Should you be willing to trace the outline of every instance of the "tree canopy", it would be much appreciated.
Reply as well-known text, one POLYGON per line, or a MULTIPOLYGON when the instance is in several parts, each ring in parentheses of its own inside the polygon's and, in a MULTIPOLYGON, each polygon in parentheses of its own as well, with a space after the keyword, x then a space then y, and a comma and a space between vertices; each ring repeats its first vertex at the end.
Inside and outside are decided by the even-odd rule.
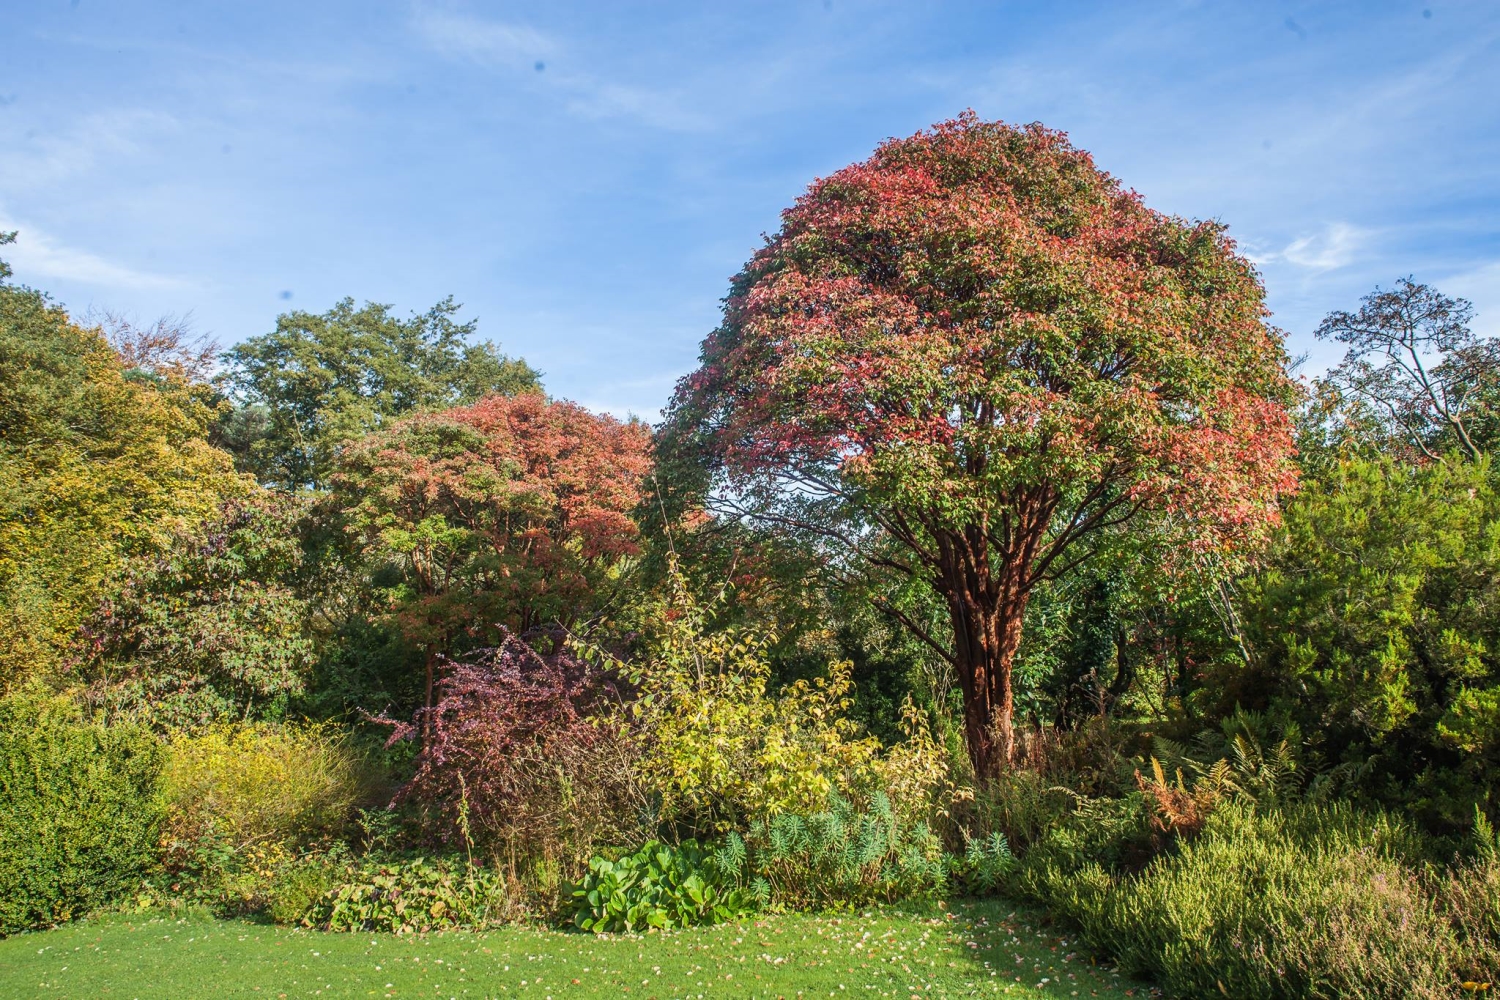
POLYGON ((126 368, 98 330, 83 328, 39 292, 0 283, 0 686, 56 668, 83 617, 100 598, 102 584, 132 555, 156 551, 215 509, 223 497, 248 489, 249 484, 232 471, 230 456, 210 446, 205 435, 215 416, 204 392, 180 379, 126 368))
POLYGON ((407 418, 352 445, 341 458, 332 493, 352 536, 375 568, 394 570, 389 605, 404 635, 427 651, 429 705, 434 657, 497 642, 496 625, 520 634, 550 626, 570 627, 597 610, 609 593, 608 578, 623 559, 639 552, 634 514, 651 467, 649 429, 637 422, 624 423, 568 402, 550 401, 537 391, 511 397, 491 395, 471 406, 407 418))
POLYGON ((404 319, 394 315, 389 305, 342 300, 326 313, 291 312, 278 317, 276 331, 244 341, 226 353, 228 368, 224 381, 238 407, 225 429, 225 439, 245 467, 265 483, 291 488, 326 488, 341 446, 396 417, 470 403, 492 393, 512 394, 539 387, 539 374, 523 361, 505 356, 492 342, 469 343, 477 328, 476 321, 457 322, 459 307, 450 296, 423 313, 404 319))
POLYGON ((1452 447, 1475 459, 1491 444, 1500 408, 1500 341, 1475 336, 1469 326, 1474 307, 1467 300, 1448 297, 1431 287, 1403 277, 1390 290, 1377 289, 1363 298, 1356 313, 1340 310, 1329 314, 1317 328, 1316 336, 1349 345, 1343 362, 1327 374, 1327 383, 1373 411, 1392 437, 1433 460, 1452 447))

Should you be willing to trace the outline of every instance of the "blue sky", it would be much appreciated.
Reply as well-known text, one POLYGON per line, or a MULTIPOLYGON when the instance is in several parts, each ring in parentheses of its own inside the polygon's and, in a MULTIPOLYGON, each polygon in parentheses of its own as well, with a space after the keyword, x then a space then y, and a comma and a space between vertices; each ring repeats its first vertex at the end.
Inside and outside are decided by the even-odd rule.
POLYGON ((1262 268, 1275 318, 1314 372, 1337 358, 1309 335, 1321 315, 1407 273, 1476 301, 1483 331, 1500 331, 1500 2, 1431 2, 863 3, 847 0, 669 3, 318 2, 147 3, 118 0, 31 0, 8 8, 0 38, 0 228, 22 231, 7 254, 21 281, 47 290, 76 311, 111 309, 145 320, 190 312, 196 327, 227 344, 268 330, 286 308, 322 310, 344 295, 419 311, 451 292, 485 335, 544 369, 550 391, 602 409, 654 418, 715 320, 728 280, 809 180, 867 155, 878 142, 973 108, 982 116, 1059 127, 1158 210, 1223 221, 1262 268))

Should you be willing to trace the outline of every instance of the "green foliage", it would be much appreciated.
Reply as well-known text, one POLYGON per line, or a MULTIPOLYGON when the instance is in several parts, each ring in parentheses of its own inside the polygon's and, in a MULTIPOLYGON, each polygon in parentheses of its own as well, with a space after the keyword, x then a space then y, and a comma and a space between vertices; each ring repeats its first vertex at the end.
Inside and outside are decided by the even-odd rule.
POLYGON ((1061 823, 1071 811, 1074 801, 1072 789, 1062 787, 1033 769, 1018 768, 1001 775, 974 790, 973 802, 965 811, 965 818, 979 829, 1000 832, 1019 850, 1028 847, 1061 823))
POLYGON ((1476 804, 1492 810, 1500 803, 1500 496, 1489 460, 1432 462, 1411 468, 1388 458, 1350 457, 1311 477, 1286 511, 1284 534, 1267 568, 1246 584, 1247 626, 1257 658, 1250 672, 1274 711, 1296 721, 1327 765, 1343 765, 1343 779, 1357 791, 1412 810, 1430 827, 1450 830, 1467 826, 1476 804))
POLYGON ((168 744, 163 779, 173 837, 187 843, 214 838, 236 849, 258 842, 290 843, 311 837, 341 833, 357 805, 371 792, 368 765, 345 730, 331 724, 259 724, 222 724, 196 732, 175 733, 168 744))
POLYGON ((1161 846, 1152 832, 1148 808, 1140 792, 1119 798, 1078 799, 1072 812, 1043 834, 1026 850, 1009 886, 1019 894, 1068 913, 1066 893, 1072 891, 1072 882, 1087 871, 1138 871, 1150 862, 1161 846))
POLYGON ((1455 931, 1455 946, 1452 964, 1454 972, 1462 981, 1500 983, 1500 859, 1491 856, 1457 866, 1445 874, 1438 888, 1438 906, 1455 931))
POLYGON ((163 815, 158 783, 162 763, 160 749, 149 732, 130 726, 105 727, 84 723, 66 703, 28 701, 15 697, 0 701, 0 890, 0 935, 73 919, 138 891, 155 863, 157 838, 163 815))
POLYGON ((327 930, 355 932, 386 931, 397 933, 423 932, 448 928, 485 929, 502 919, 509 903, 506 879, 497 871, 461 861, 418 859, 385 863, 368 862, 358 867, 350 877, 318 898, 301 918, 306 925, 327 930))
POLYGON ((796 681, 777 695, 769 692, 768 636, 746 629, 710 630, 709 610, 695 601, 674 569, 670 581, 670 599, 652 611, 636 663, 618 665, 641 686, 641 696, 633 706, 639 725, 651 736, 641 768, 646 781, 660 796, 662 821, 717 835, 747 825, 753 817, 785 811, 818 811, 837 793, 851 794, 872 785, 878 742, 861 737, 845 713, 849 705, 850 664, 831 663, 826 677, 796 681))
POLYGON ((169 909, 202 908, 224 917, 263 914, 279 922, 296 923, 321 894, 341 883, 352 868, 347 846, 338 841, 301 850, 286 842, 272 840, 240 845, 210 831, 193 841, 169 840, 164 846, 162 867, 136 901, 142 906, 169 909))
POLYGON ((214 416, 203 388, 179 378, 128 371, 97 329, 82 329, 39 292, 0 284, 0 691, 31 678, 56 674, 84 616, 96 607, 108 581, 127 557, 155 553, 216 509, 224 497, 243 490, 245 483, 231 472, 229 456, 210 446, 205 436, 214 416))
POLYGON ((470 403, 492 393, 510 394, 539 388, 539 374, 523 362, 500 354, 493 343, 467 343, 476 330, 476 321, 455 322, 459 307, 449 297, 427 311, 404 320, 392 315, 390 306, 370 302, 357 309, 352 299, 342 300, 326 313, 291 312, 278 317, 276 331, 246 340, 227 353, 229 371, 225 382, 240 405, 223 430, 242 466, 264 482, 292 489, 326 487, 340 445, 376 429, 394 417, 470 403))
POLYGON ((1383 816, 1366 816, 1344 806, 1298 805, 1259 813, 1244 805, 1228 805, 1211 815, 1199 836, 1184 840, 1136 873, 1123 861, 1117 846, 1129 841, 1129 824, 1093 816, 1028 854, 1015 885, 1023 892, 1046 902, 1058 915, 1080 926, 1089 943, 1115 956, 1126 969, 1151 975, 1175 996, 1266 998, 1447 996, 1454 985, 1455 931, 1421 876, 1421 841, 1408 828, 1383 816))
POLYGON ((731 873, 720 866, 720 855, 706 851, 694 840, 673 847, 653 840, 635 852, 613 860, 602 857, 593 858, 583 879, 573 891, 572 921, 580 928, 597 933, 660 930, 718 923, 739 918, 755 909, 753 896, 735 885, 731 873))
POLYGON ((718 869, 739 880, 759 902, 789 909, 857 906, 875 902, 940 897, 957 887, 970 892, 993 891, 1014 860, 1002 834, 969 840, 962 856, 950 855, 926 823, 904 824, 884 793, 876 793, 867 808, 861 811, 839 798, 826 810, 811 814, 783 813, 754 822, 744 838, 732 833, 715 855, 718 869))
POLYGON ((89 683, 88 701, 107 716, 145 719, 160 725, 194 725, 216 720, 281 716, 290 698, 301 692, 313 657, 309 604, 296 590, 304 556, 297 530, 305 505, 295 497, 258 490, 227 502, 217 515, 188 535, 175 537, 166 552, 128 561, 123 579, 83 626, 83 648, 73 674, 89 683))
POLYGON ((263 913, 276 924, 297 925, 330 893, 337 891, 351 867, 340 852, 310 854, 289 860, 269 870, 263 896, 263 913))

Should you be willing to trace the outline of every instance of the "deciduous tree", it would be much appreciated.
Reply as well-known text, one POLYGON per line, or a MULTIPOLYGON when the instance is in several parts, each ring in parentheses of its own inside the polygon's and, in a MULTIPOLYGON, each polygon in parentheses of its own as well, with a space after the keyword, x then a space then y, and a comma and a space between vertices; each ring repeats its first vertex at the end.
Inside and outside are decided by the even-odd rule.
POLYGON ((75 649, 73 677, 85 683, 84 699, 108 718, 139 718, 169 726, 281 716, 290 697, 300 693, 313 658, 309 604, 296 592, 303 556, 298 524, 307 502, 284 493, 254 488, 227 502, 213 518, 174 539, 168 548, 129 560, 111 592, 86 621, 75 649))
POLYGON ((0 283, 0 687, 57 668, 83 617, 100 601, 106 584, 127 558, 158 552, 213 512, 224 497, 244 491, 250 484, 232 471, 230 456, 210 446, 206 436, 214 414, 200 389, 175 376, 128 370, 97 329, 82 328, 39 292, 0 283))
POLYGON ((323 315, 296 311, 279 316, 276 331, 246 341, 227 352, 226 384, 239 407, 225 427, 225 437, 245 467, 264 482, 287 488, 326 488, 341 445, 402 416, 471 403, 490 393, 513 393, 538 388, 538 373, 524 362, 502 355, 492 342, 469 343, 477 323, 455 321, 459 306, 449 299, 405 320, 393 314, 389 305, 369 303, 357 308, 352 299, 344 299, 323 315))
POLYGON ((720 473, 714 496, 729 509, 814 532, 830 544, 926 580, 942 596, 952 625, 946 638, 906 621, 958 669, 970 753, 979 774, 993 773, 1012 754, 1012 668, 1028 598, 1040 581, 1064 574, 1085 558, 1098 531, 1154 509, 1184 547, 1233 548, 1275 517, 1277 495, 1295 484, 1287 403, 1294 394, 1280 337, 1268 326, 1261 284, 1217 222, 1191 222, 1154 212, 1055 131, 980 121, 971 113, 905 139, 888 141, 870 158, 814 183, 731 285, 722 325, 704 341, 700 368, 679 384, 665 433, 670 449, 700 449, 720 473))
POLYGON ((430 708, 434 665, 438 656, 498 643, 497 625, 521 635, 546 626, 571 627, 597 610, 606 584, 625 559, 638 553, 638 528, 632 516, 651 466, 649 429, 637 422, 625 423, 533 392, 513 397, 490 396, 473 405, 408 419, 350 445, 334 483, 334 499, 369 560, 396 571, 398 582, 389 589, 390 606, 405 635, 427 650, 426 703, 430 708))
POLYGON ((1469 326, 1474 307, 1466 300, 1447 297, 1431 287, 1403 277, 1389 290, 1378 289, 1363 298, 1358 312, 1334 311, 1321 322, 1315 335, 1349 345, 1346 357, 1328 376, 1327 382, 1364 403, 1372 405, 1392 435, 1432 459, 1448 448, 1456 448, 1471 458, 1478 458, 1492 435, 1500 399, 1500 339, 1475 337, 1469 326))

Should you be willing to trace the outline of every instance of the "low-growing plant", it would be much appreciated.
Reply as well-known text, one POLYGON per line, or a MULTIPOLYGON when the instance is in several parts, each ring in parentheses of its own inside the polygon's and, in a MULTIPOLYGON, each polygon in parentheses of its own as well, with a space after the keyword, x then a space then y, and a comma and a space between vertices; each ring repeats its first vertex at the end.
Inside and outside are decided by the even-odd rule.
POLYGON ((1015 868, 1017 861, 1004 834, 996 831, 984 837, 972 837, 967 841, 962 855, 949 856, 950 877, 956 891, 966 895, 983 895, 995 892, 1002 887, 1006 878, 1015 868))
POLYGON ((449 928, 482 929, 500 923, 510 914, 511 900, 506 878, 496 868, 476 865, 466 861, 419 858, 396 862, 368 862, 356 868, 339 884, 320 895, 302 915, 302 924, 330 931, 386 931, 398 933, 421 932, 449 928))
POLYGON ((1031 769, 1019 768, 1001 773, 973 790, 973 798, 956 809, 956 824, 964 828, 1002 833, 1017 850, 1023 850, 1063 822, 1072 811, 1075 795, 1070 789, 1055 784, 1043 774, 1031 769))
MULTIPOLYGON (((1450 961, 1454 934, 1412 864, 1410 831, 1383 816, 1364 816, 1351 809, 1302 805, 1257 813, 1248 803, 1230 803, 1209 815, 1198 837, 1175 840, 1168 851, 1138 872, 1096 859, 1108 856, 1075 840, 1066 856, 1060 849, 1061 834, 1084 825, 1076 819, 1026 857, 1017 886, 1078 926, 1090 944, 1114 956, 1125 969, 1151 976, 1174 995, 1186 998, 1229 996, 1251 1000, 1339 997, 1433 997, 1449 995, 1456 983, 1450 961)), ((1119 841, 1119 829, 1093 835, 1094 847, 1119 841)))
POLYGON ((1150 812, 1139 791, 1120 798, 1091 799, 1078 796, 1067 814, 1028 847, 1008 884, 1017 893, 1069 912, 1066 900, 1057 893, 1071 892, 1070 879, 1090 866, 1111 872, 1134 872, 1146 867, 1162 847, 1160 839, 1152 830, 1150 812))
POLYGON ((326 895, 342 885, 353 867, 347 852, 336 848, 327 852, 314 852, 288 859, 281 864, 266 871, 268 878, 264 891, 263 912, 276 924, 291 925, 301 923, 326 895))
POLYGON ((1476 808, 1474 828, 1471 835, 1473 851, 1471 857, 1460 859, 1435 879, 1434 892, 1441 910, 1454 928, 1455 948, 1452 964, 1460 980, 1475 983, 1488 983, 1500 988, 1500 838, 1484 814, 1476 808))
POLYGON ((158 783, 163 759, 158 742, 149 732, 134 726, 103 727, 84 722, 67 702, 12 697, 0 701, 0 935, 60 923, 137 893, 156 864, 156 845, 164 812, 158 783))
POLYGON ((867 809, 857 809, 844 799, 834 799, 829 809, 810 814, 782 813, 754 822, 743 838, 731 833, 718 853, 721 869, 739 879, 761 902, 788 909, 849 906, 878 901, 940 896, 950 889, 951 860, 940 840, 926 823, 904 824, 883 792, 874 794, 867 809))
POLYGON ((165 865, 136 900, 140 905, 170 909, 185 907, 206 909, 224 918, 263 914, 278 923, 296 923, 318 896, 341 882, 353 864, 347 846, 341 840, 296 850, 285 842, 273 840, 238 846, 224 840, 210 837, 191 843, 169 841, 164 852, 165 865))
POLYGON ((1459 981, 1493 984, 1491 988, 1500 988, 1500 858, 1489 857, 1461 863, 1446 872, 1438 879, 1434 889, 1440 910, 1452 926, 1454 935, 1451 965, 1459 981))
POLYGON ((573 891, 573 923, 580 928, 598 933, 658 930, 713 924, 731 920, 753 911, 756 903, 750 894, 734 884, 717 863, 717 855, 704 850, 696 841, 687 841, 674 847, 652 840, 638 850, 614 860, 596 856, 590 861, 586 875, 573 891))

